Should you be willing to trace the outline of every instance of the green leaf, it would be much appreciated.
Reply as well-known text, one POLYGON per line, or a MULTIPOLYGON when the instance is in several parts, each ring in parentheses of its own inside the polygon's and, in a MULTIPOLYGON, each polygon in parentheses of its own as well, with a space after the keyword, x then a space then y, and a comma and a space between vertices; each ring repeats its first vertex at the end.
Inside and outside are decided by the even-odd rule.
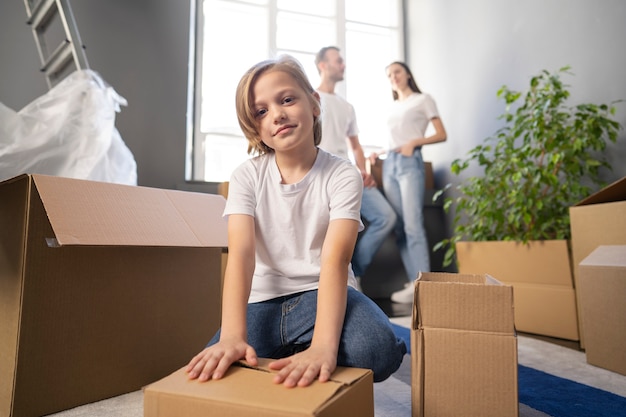
POLYGON ((601 170, 611 169, 606 153, 607 143, 616 141, 623 126, 614 119, 616 100, 609 104, 587 103, 568 105, 570 96, 569 85, 563 82, 562 75, 574 75, 567 64, 554 73, 544 70, 531 78, 527 91, 513 91, 504 86, 497 90, 497 97, 504 102, 504 112, 497 118, 505 124, 464 156, 451 162, 451 172, 459 177, 455 197, 444 200, 444 210, 454 210, 451 238, 441 241, 437 248, 449 247, 444 258, 449 264, 454 260, 455 242, 461 240, 502 240, 523 241, 553 238, 570 239, 569 207, 602 185, 601 170), (470 167, 482 168, 480 175, 461 177, 462 173, 470 167))

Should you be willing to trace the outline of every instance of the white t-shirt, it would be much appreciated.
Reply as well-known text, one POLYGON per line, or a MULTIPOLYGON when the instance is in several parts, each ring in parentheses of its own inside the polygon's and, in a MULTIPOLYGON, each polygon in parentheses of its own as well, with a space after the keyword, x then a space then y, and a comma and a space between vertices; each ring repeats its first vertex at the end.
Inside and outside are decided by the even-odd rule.
POLYGON ((319 147, 333 154, 349 160, 349 151, 347 137, 354 136, 359 134, 354 107, 339 95, 318 91, 321 101, 322 129, 322 139, 319 147))
POLYGON ((430 120, 439 116, 435 102, 429 94, 414 93, 405 100, 396 100, 391 103, 387 122, 390 135, 388 146, 388 150, 395 150, 411 140, 425 137, 425 133, 430 120))
MULTIPOLYGON (((295 184, 281 184, 281 176, 275 161, 275 153, 270 153, 247 160, 233 172, 229 185, 229 193, 224 214, 246 214, 255 217, 256 249, 256 262, 249 302, 258 302, 285 295, 317 288, 321 269, 321 250, 330 221, 336 219, 353 219, 360 223, 359 230, 363 228, 360 218, 360 210, 363 182, 357 169, 348 161, 320 150, 312 168, 301 181, 295 184)), ((347 271, 350 285, 355 286, 354 275, 351 266, 347 271)))

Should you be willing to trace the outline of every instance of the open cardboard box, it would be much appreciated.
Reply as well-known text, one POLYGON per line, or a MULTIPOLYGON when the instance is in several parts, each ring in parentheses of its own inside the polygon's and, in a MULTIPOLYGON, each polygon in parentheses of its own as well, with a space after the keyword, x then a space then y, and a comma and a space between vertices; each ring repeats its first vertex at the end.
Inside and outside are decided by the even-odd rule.
POLYGON ((225 201, 222 196, 121 185, 38 175, 22 175, 0 183, 0 415, 14 417, 40 416, 140 389, 147 384, 178 369, 203 347, 218 328, 220 315, 221 249, 227 245, 226 222, 222 217, 225 201))
POLYGON ((499 241, 457 242, 456 247, 460 274, 488 274, 497 277, 502 282, 514 287, 515 325, 517 331, 577 341, 579 337, 576 298, 572 274, 570 251, 567 240, 547 240, 524 243, 512 241, 499 241))
POLYGON ((487 275, 479 275, 440 273, 421 273, 415 284, 415 298, 411 331, 412 359, 412 417, 456 416, 477 417, 517 417, 519 413, 517 359, 517 342, 514 324, 513 301, 513 287, 503 284, 487 275))
MULTIPOLYGON (((579 263, 600 245, 626 245, 626 176, 588 197, 569 209, 572 240, 572 258, 574 274, 574 284, 577 289, 579 285, 579 263)), ((582 321, 580 307, 578 309, 580 341, 581 347, 585 348, 584 337, 584 330, 582 326, 582 321)), ((577 304, 581 304, 580 295, 577 290, 577 304)))
POLYGON ((626 293, 626 245, 607 245, 598 247, 579 264, 579 290, 583 326, 586 336, 586 352, 587 363, 626 375, 626 305, 623 298, 626 293))
POLYGON ((322 383, 315 381, 311 386, 304 388, 299 387, 290 389, 273 382, 274 372, 267 367, 270 360, 262 358, 258 366, 252 367, 242 362, 233 365, 222 379, 203 382, 189 379, 183 368, 144 388, 144 417, 220 417, 224 416, 239 417, 314 417, 349 416, 374 417, 373 386, 373 375, 371 370, 355 368, 338 367, 329 381, 322 383))
MULTIPOLYGON (((434 174, 432 162, 424 161, 425 183, 425 190, 435 190, 435 185, 434 174)), ((382 167, 384 163, 384 159, 377 159, 375 164, 371 165, 371 173, 377 183, 378 187, 382 189, 382 167)))

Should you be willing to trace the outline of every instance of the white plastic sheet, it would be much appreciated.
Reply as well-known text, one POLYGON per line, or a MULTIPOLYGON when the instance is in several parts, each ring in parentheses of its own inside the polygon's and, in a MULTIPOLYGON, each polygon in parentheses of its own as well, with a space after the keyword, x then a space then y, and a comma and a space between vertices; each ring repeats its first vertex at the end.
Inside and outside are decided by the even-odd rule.
POLYGON ((123 141, 115 126, 115 113, 120 111, 120 105, 127 105, 127 101, 116 93, 97 73, 91 70, 79 70, 72 73, 48 92, 17 112, 0 103, 0 180, 8 179, 23 173, 49 175, 133 185, 137 183, 136 163, 132 154, 123 141))

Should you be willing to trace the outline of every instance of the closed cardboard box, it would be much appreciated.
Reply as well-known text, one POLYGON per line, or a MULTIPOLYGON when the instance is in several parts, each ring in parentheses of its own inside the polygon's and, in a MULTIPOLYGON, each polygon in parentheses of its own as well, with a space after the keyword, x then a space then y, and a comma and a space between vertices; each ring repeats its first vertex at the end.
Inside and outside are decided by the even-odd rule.
POLYGON ((255 367, 248 366, 241 362, 233 365, 222 379, 203 382, 189 379, 183 368, 162 379, 144 388, 144 417, 220 417, 224 416, 239 417, 332 417, 349 416, 374 417, 373 388, 373 373, 365 369, 339 367, 333 374, 330 381, 323 383, 317 381, 308 387, 287 388, 273 382, 274 372, 267 367, 269 360, 261 359, 259 365, 255 367))
POLYGON ((570 251, 566 240, 546 240, 525 242, 503 241, 457 242, 456 246, 460 274, 487 274, 497 277, 501 282, 514 286, 515 326, 518 331, 572 340, 579 340, 578 321, 575 291, 572 274, 570 251))
MULTIPOLYGON (((579 273, 578 264, 600 245, 626 245, 626 176, 585 199, 569 209, 572 240, 572 258, 574 267, 574 277, 575 287, 578 288, 579 273)), ((584 349, 585 343, 580 308, 579 307, 580 344, 584 349)), ((580 293, 577 291, 577 303, 581 304, 580 293)))
POLYGON ((513 287, 503 284, 487 275, 452 274, 444 273, 421 273, 415 284, 415 298, 411 333, 412 355, 412 417, 458 416, 473 417, 518 417, 517 355, 517 342, 514 325, 513 300, 513 287))
POLYGON ((220 314, 220 275, 222 247, 226 246, 226 225, 221 215, 226 201, 221 196, 129 186, 37 175, 23 175, 0 183, 0 415, 15 417, 40 416, 133 391, 178 369, 203 347, 218 327, 220 314))
POLYGON ((626 305, 623 300, 626 293, 626 245, 610 245, 598 247, 579 264, 579 288, 583 326, 586 335, 585 342, 587 363, 626 375, 626 305))

